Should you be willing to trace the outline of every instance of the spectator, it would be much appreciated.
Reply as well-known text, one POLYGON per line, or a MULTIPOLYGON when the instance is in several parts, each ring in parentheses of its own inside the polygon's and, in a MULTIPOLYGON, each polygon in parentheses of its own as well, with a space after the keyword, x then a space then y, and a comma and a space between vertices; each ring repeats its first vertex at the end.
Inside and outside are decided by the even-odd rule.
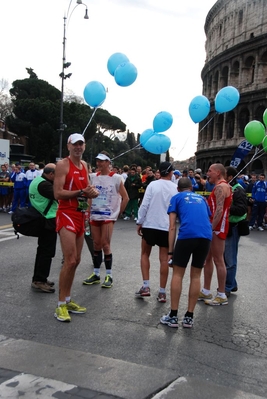
MULTIPOLYGON (((7 211, 9 207, 9 203, 8 198, 9 188, 3 184, 1 184, 0 187, 0 211, 7 212, 7 211)), ((3 183, 8 183, 10 180, 10 175, 6 165, 4 164, 1 165, 0 178, 0 182, 3 183)))
POLYGON ((229 232, 225 241, 225 245, 224 258, 227 273, 226 277, 225 292, 228 298, 232 292, 236 292, 238 288, 236 279, 238 247, 240 238, 238 227, 239 222, 246 219, 247 213, 247 200, 246 193, 243 187, 238 183, 236 178, 237 174, 237 170, 231 166, 226 168, 226 174, 227 180, 232 187, 233 196, 232 201, 230 208, 229 219, 230 224, 229 227, 229 232))
POLYGON ((136 172, 136 168, 132 167, 128 176, 124 184, 124 186, 127 192, 129 199, 129 201, 126 207, 124 220, 130 220, 133 211, 133 213, 135 222, 137 220, 138 210, 138 206, 139 190, 142 186, 142 182, 140 177, 136 172))
POLYGON ((249 183, 246 188, 247 198, 247 220, 249 221, 251 217, 253 204, 252 193, 252 191, 253 187, 257 180, 257 177, 255 173, 251 173, 251 177, 249 181, 249 183))
POLYGON ((266 210, 267 187, 267 184, 265 180, 265 175, 266 174, 262 173, 259 176, 259 180, 255 183, 252 189, 252 202, 253 200, 252 214, 249 223, 249 229, 253 231, 256 222, 259 231, 264 231, 263 224, 264 215, 266 210))
POLYGON ((31 183, 36 177, 40 176, 40 174, 38 170, 36 169, 36 165, 32 162, 30 163, 29 164, 29 168, 26 172, 25 174, 26 176, 26 202, 30 207, 29 194, 29 187, 31 183))
POLYGON ((55 169, 56 165, 52 163, 48 163, 45 167, 41 176, 36 177, 29 186, 29 194, 31 205, 35 208, 42 214, 43 214, 46 220, 45 227, 38 238, 38 243, 33 274, 31 287, 35 290, 40 292, 51 293, 55 293, 54 282, 49 281, 48 279, 50 272, 52 260, 55 255, 57 238, 56 227, 56 213, 58 205, 54 197, 53 184, 55 173, 55 169))
POLYGON ((18 165, 15 168, 15 173, 11 174, 11 180, 14 184, 14 191, 11 211, 7 212, 10 214, 14 213, 16 209, 18 206, 23 207, 25 207, 26 197, 26 189, 27 185, 26 174, 21 171, 21 167, 22 166, 18 165))
POLYGON ((194 176, 194 171, 193 169, 189 169, 188 174, 188 178, 191 180, 193 191, 197 191, 199 188, 199 186, 194 176))
POLYGON ((167 214, 167 210, 170 200, 177 192, 177 187, 171 180, 173 172, 172 164, 168 162, 164 162, 160 164, 159 170, 161 175, 160 179, 150 183, 147 188, 141 205, 138 212, 137 229, 137 234, 142 237, 141 248, 141 271, 143 280, 143 284, 139 291, 135 293, 135 297, 145 297, 150 296, 150 283, 149 279, 150 267, 150 262, 149 258, 153 246, 157 245, 159 248, 160 272, 160 288, 157 298, 159 302, 166 302, 166 287, 168 276, 168 241, 169 219, 167 214))
POLYGON ((169 313, 161 318, 160 322, 171 327, 178 327, 178 311, 183 279, 187 265, 192 254, 192 259, 190 275, 190 281, 188 299, 188 307, 183 319, 183 327, 190 328, 193 326, 194 309, 197 302, 200 289, 200 278, 202 269, 209 250, 212 237, 212 233, 211 224, 209 218, 211 213, 207 204, 204 198, 198 194, 192 192, 192 184, 190 179, 186 178, 181 178, 178 182, 178 189, 179 193, 172 197, 168 210, 170 222, 169 231, 169 258, 172 262, 173 273, 171 283, 171 309, 169 313), (176 220, 178 216, 180 223, 178 236, 175 244, 177 225, 176 220))

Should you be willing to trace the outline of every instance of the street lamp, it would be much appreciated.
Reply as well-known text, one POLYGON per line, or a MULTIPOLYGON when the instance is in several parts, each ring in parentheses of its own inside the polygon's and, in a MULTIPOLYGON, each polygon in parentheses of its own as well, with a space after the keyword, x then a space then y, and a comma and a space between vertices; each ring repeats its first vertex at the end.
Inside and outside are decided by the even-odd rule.
POLYGON ((72 0, 70 0, 69 6, 67 12, 63 18, 64 23, 63 24, 63 48, 62 67, 62 71, 59 75, 61 79, 61 88, 60 111, 60 121, 59 126, 60 124, 59 131, 60 135, 59 142, 59 159, 63 158, 62 157, 62 138, 64 130, 67 126, 64 124, 63 117, 64 94, 64 80, 71 77, 72 73, 65 74, 65 69, 69 67, 71 64, 70 62, 66 62, 66 24, 68 17, 69 16, 69 21, 70 19, 72 14, 76 8, 80 5, 84 5, 86 8, 85 12, 84 19, 89 19, 87 6, 81 1, 83 0, 78 0, 76 1, 76 5, 72 10, 70 15, 70 17, 69 14, 71 6, 72 0))

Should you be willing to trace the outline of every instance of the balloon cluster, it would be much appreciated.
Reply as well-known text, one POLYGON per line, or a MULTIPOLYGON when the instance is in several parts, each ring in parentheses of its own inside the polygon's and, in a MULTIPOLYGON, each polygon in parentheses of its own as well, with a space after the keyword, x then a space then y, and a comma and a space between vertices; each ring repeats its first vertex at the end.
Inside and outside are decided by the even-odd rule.
POLYGON ((264 151, 267 152, 267 138, 266 134, 267 120, 267 109, 266 109, 263 114, 263 119, 264 123, 263 125, 260 121, 254 120, 249 122, 245 127, 244 131, 244 135, 247 141, 251 144, 255 146, 262 145, 264 151))
MULTIPOLYGON (((239 101, 240 97, 238 90, 234 87, 230 86, 226 86, 220 90, 217 94, 215 98, 215 109, 217 113, 222 113, 230 111, 235 108, 239 101)), ((194 123, 198 123, 205 119, 208 115, 210 111, 210 103, 208 99, 204 95, 200 95, 193 98, 189 106, 189 114, 194 123)))
POLYGON ((153 122, 153 129, 146 129, 140 136, 140 143, 145 150, 151 153, 156 154, 161 154, 165 152, 170 148, 171 142, 170 138, 164 134, 160 134, 170 128, 173 122, 173 118, 171 114, 165 111, 161 111, 154 117, 153 122))
POLYGON ((115 53, 109 57, 107 64, 107 68, 109 72, 112 76, 114 76, 115 81, 119 86, 124 87, 129 86, 133 83, 134 83, 137 77, 137 69, 129 60, 127 56, 121 53, 115 53))
MULTIPOLYGON (((116 83, 120 86, 125 87, 131 85, 136 80, 137 76, 137 70, 135 66, 130 62, 127 56, 121 53, 115 53, 110 56, 107 63, 107 67, 109 72, 115 79, 116 83)), ((83 94, 85 100, 87 104, 94 108, 101 106, 104 102, 106 98, 106 90, 102 83, 98 81, 91 81, 85 86, 83 94)))

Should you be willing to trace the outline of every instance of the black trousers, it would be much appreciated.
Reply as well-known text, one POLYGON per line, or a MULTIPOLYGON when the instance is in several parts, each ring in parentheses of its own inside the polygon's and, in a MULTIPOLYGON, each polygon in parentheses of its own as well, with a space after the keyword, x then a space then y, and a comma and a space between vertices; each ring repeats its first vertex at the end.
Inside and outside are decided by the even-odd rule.
POLYGON ((52 261, 52 259, 55 255, 56 249, 57 233, 53 230, 44 229, 42 233, 38 238, 38 244, 35 261, 34 270, 32 281, 46 282, 49 275, 52 261))

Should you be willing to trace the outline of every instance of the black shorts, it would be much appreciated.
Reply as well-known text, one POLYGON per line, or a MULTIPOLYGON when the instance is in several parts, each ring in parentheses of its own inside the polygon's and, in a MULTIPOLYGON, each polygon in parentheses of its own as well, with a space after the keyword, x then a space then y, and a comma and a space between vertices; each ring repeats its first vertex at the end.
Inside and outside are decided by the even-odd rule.
POLYGON ((155 246, 156 245, 160 247, 169 247, 168 240, 168 231, 159 230, 155 229, 147 228, 142 228, 143 239, 145 239, 146 243, 151 246, 155 246))
POLYGON ((178 239, 176 242, 173 258, 173 262, 172 265, 186 268, 189 261, 191 254, 192 258, 191 266, 198 268, 203 268, 210 246, 211 242, 210 240, 202 238, 195 238, 191 239, 178 239))

